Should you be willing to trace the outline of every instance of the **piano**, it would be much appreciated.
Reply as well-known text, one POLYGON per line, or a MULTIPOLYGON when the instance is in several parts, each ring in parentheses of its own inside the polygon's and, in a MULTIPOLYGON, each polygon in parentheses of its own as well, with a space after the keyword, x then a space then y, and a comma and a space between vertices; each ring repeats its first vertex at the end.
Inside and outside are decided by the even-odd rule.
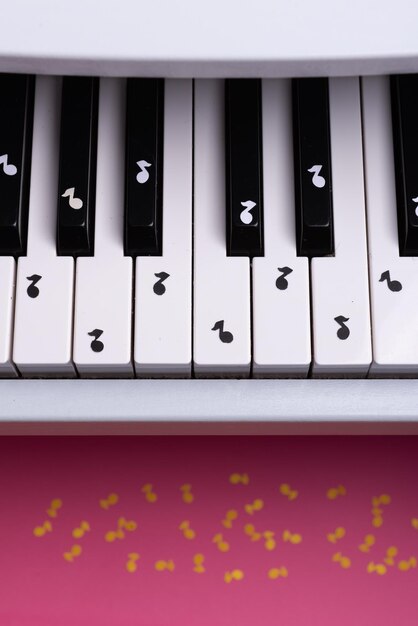
POLYGON ((143 433, 335 434, 350 433, 409 434, 418 431, 418 328, 417 324, 418 200, 417 164, 418 47, 415 29, 418 7, 405 0, 392 5, 372 0, 366 7, 358 0, 342 6, 328 2, 212 2, 206 8, 191 0, 148 2, 125 0, 100 6, 90 1, 62 1, 58 10, 46 0, 19 0, 6 6, 0 48, 0 434, 143 433))

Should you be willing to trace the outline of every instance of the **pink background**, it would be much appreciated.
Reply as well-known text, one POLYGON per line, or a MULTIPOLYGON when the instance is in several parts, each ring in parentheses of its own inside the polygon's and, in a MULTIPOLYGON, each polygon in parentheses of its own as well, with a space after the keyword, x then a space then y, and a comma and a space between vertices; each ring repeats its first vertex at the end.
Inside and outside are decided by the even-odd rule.
POLYGON ((418 438, 412 437, 305 437, 221 437, 0 438, 0 626, 274 626, 280 623, 289 626, 418 625, 418 569, 402 572, 395 565, 383 576, 367 573, 367 562, 382 562, 389 545, 399 548, 397 561, 418 555, 418 531, 411 526, 411 518, 418 518, 418 438), (257 530, 274 530, 278 547, 269 552, 262 542, 251 542, 242 530, 245 523, 253 523, 257 530), (119 516, 138 522, 137 530, 110 544, 103 540, 107 531, 116 529, 119 516), (49 518, 45 512, 54 497, 64 501, 56 519, 50 519, 54 530, 39 539, 32 530, 49 518), (371 523, 371 498, 389 493, 392 503, 384 507, 382 528, 374 529, 371 523), (81 539, 73 539, 72 531, 83 519, 89 522, 92 530, 81 539), (376 544, 367 555, 357 549, 367 533, 375 534, 376 544), (138 571, 130 574, 125 568, 128 552, 139 552, 138 571), (84 552, 71 563, 65 561, 62 554, 78 542, 84 552), (228 509, 238 510, 238 518, 229 531, 220 524, 228 509), (279 493, 280 483, 288 483, 300 493, 292 502, 279 493), (249 485, 231 485, 228 477, 234 472, 249 473, 249 485), (325 536, 339 526, 346 528, 346 536, 333 546, 325 536), (286 566, 290 576, 271 581, 267 575, 269 568, 286 566), (302 544, 284 543, 281 536, 285 529, 302 534, 302 544), (230 544, 229 552, 221 553, 211 539, 219 531, 230 544), (193 572, 193 556, 197 553, 204 554, 206 571, 201 575, 193 572), (264 508, 250 517, 243 507, 258 497, 264 501, 264 508), (140 488, 151 482, 159 499, 153 504, 147 502, 140 488), (98 502, 114 491, 119 497, 118 503, 105 512, 98 502), (351 558, 351 568, 346 570, 331 560, 335 551, 351 558), (159 559, 175 561, 175 571, 158 572, 153 565, 159 559), (224 573, 237 568, 244 572, 244 580, 224 583, 224 573), (184 504, 179 487, 190 482, 195 502, 184 504), (348 493, 330 502, 326 491, 342 483, 348 493), (197 536, 187 541, 177 526, 186 519, 197 536))

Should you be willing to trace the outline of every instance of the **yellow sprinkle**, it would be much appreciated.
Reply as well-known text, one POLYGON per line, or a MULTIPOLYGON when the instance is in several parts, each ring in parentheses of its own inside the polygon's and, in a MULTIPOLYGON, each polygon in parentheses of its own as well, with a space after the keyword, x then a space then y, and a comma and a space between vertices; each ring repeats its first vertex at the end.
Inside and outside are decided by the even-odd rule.
POLYGON ((255 528, 254 525, 250 524, 246 524, 244 527, 244 533, 250 536, 255 532, 255 528))
POLYGON ((282 495, 287 496, 289 501, 296 499, 298 495, 298 491, 296 490, 292 490, 292 489, 289 484, 284 483, 280 485, 279 490, 282 495))
POLYGON ((276 578, 282 577, 287 578, 288 576, 288 571, 286 567, 283 567, 279 568, 271 568, 268 572, 268 577, 273 580, 278 579, 276 578))
POLYGON ((51 518, 55 518, 57 517, 57 513, 56 509, 50 508, 46 510, 46 512, 51 518))
POLYGON ((59 509, 62 507, 62 503, 63 504, 61 499, 53 499, 50 505, 52 509, 59 509))
POLYGON ((73 556, 79 556, 82 552, 82 548, 80 545, 76 544, 71 547, 71 552, 73 556))
POLYGON ((378 575, 382 575, 386 574, 387 570, 386 566, 383 564, 375 564, 372 562, 370 562, 367 567, 367 571, 368 573, 372 573, 374 572, 378 574, 378 575))
POLYGON ((383 518, 381 517, 374 517, 372 520, 372 525, 376 528, 378 528, 382 526, 383 524, 383 518))
POLYGON ((407 571, 412 568, 416 568, 417 566, 417 560, 415 557, 411 557, 407 560, 403 560, 398 563, 398 568, 402 571, 407 571))
POLYGON ((418 518, 412 518, 411 523, 411 524, 414 529, 418 530, 418 518))
POLYGON ((264 545, 267 550, 270 551, 274 550, 276 546, 276 541, 273 539, 267 539, 269 540, 265 541, 264 545))
POLYGON ((351 567, 351 561, 349 557, 344 556, 339 552, 332 556, 332 561, 334 562, 338 562, 341 566, 342 568, 347 569, 351 567))
POLYGON ((125 528, 128 532, 132 532, 136 530, 137 528, 137 524, 135 521, 131 520, 125 523, 125 528))
POLYGON ((229 551, 230 548, 229 543, 223 540, 223 535, 219 533, 218 534, 214 536, 213 541, 217 546, 217 547, 221 552, 225 552, 229 551))
POLYGON ((238 569, 235 569, 231 571, 233 572, 226 572, 224 576, 224 580, 227 584, 228 583, 232 582, 232 580, 238 581, 243 579, 244 575, 243 571, 238 569))
POLYGON ((256 511, 258 511, 262 510, 264 506, 264 502, 260 499, 255 499, 252 504, 246 504, 244 508, 247 513, 251 515, 256 511))
POLYGON ((248 474, 244 474, 234 473, 230 475, 229 480, 231 484, 239 484, 248 485, 249 483, 249 478, 248 474))
POLYGON ((63 557, 66 561, 71 562, 75 561, 74 560, 73 555, 72 556, 71 552, 65 552, 64 554, 63 552, 63 557))
POLYGON ((373 507, 375 508, 372 508, 372 515, 377 517, 382 515, 383 514, 383 510, 377 507, 373 507))
POLYGON ((327 498, 331 500, 333 500, 337 498, 337 497, 341 495, 342 496, 346 495, 346 490, 344 486, 340 485, 337 487, 328 489, 327 494, 327 498))
POLYGON ((328 541, 335 544, 340 539, 344 537, 346 533, 345 529, 342 527, 337 527, 333 533, 328 533, 327 536, 328 541))
POLYGON ((227 528, 232 528, 232 522, 237 519, 239 513, 235 510, 228 510, 225 515, 225 519, 223 520, 222 521, 223 526, 227 528))
POLYGON ((129 560, 130 560, 134 561, 139 560, 140 556, 139 553, 133 552, 131 553, 129 553, 128 556, 129 560))
POLYGON ((391 498, 389 495, 385 494, 384 494, 380 496, 380 503, 386 505, 390 504, 391 500, 391 498))
POLYGON ((99 502, 102 509, 108 510, 109 507, 115 505, 118 501, 118 495, 114 493, 110 493, 106 499, 101 499, 99 502))
POLYGON ((297 544, 301 543, 303 537, 299 534, 292 534, 289 530, 285 530, 282 535, 283 541, 287 542, 288 541, 293 544, 297 544))
POLYGON ((190 521, 186 520, 180 524, 179 529, 183 531, 183 534, 185 538, 190 539, 194 539, 196 535, 195 531, 191 529, 190 528, 190 521))
POLYGON ((158 571, 162 571, 166 570, 170 571, 174 571, 175 567, 174 563, 172 560, 166 561, 162 560, 160 560, 155 563, 155 569, 158 571))
POLYGON ((180 487, 180 491, 185 492, 190 492, 192 488, 192 485, 190 484, 184 484, 180 487))
POLYGON ((364 539, 363 544, 359 545, 359 550, 363 552, 369 552, 370 548, 375 544, 375 538, 373 535, 369 534, 364 537, 364 539))
POLYGON ((203 554, 195 554, 193 558, 194 566, 193 570, 197 573, 203 573, 205 572, 205 568, 203 565, 205 559, 203 554))
POLYGON ((153 485, 149 483, 146 483, 141 489, 141 490, 145 495, 146 500, 151 503, 152 503, 156 502, 158 498, 156 494, 153 491, 153 485))
POLYGON ((137 565, 135 561, 131 560, 129 560, 126 564, 126 568, 128 572, 133 573, 137 570, 137 565))
POLYGON ((44 536, 47 532, 52 532, 52 525, 50 521, 46 520, 43 524, 42 526, 38 526, 34 528, 33 533, 36 537, 40 537, 44 536))

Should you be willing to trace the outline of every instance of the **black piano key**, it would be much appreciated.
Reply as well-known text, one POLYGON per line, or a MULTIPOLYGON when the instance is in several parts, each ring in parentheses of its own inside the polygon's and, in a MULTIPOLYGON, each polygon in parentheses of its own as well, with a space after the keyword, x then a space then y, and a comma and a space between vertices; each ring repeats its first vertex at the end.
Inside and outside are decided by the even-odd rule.
POLYGON ((99 79, 87 77, 63 77, 62 89, 60 143, 57 219, 57 255, 74 256, 92 256, 94 252, 94 236, 96 181, 99 79))
POLYGON ((227 252, 228 256, 262 256, 264 252, 262 171, 261 80, 257 79, 227 79, 225 83, 225 127, 226 149, 225 153, 226 179, 226 230, 227 252))
POLYGON ((17 256, 26 255, 31 160, 34 101, 34 76, 5 74, 0 76, 0 251, 0 255, 10 255, 17 256))
POLYGON ((417 152, 418 140, 418 75, 391 76, 392 131, 393 135, 394 157, 397 203, 399 250, 401 256, 418 256, 418 156, 417 152))
POLYGON ((127 81, 126 137, 125 222, 125 255, 132 256, 145 255, 162 256, 162 206, 164 107, 164 79, 132 78, 127 81))
POLYGON ((334 254, 332 194, 328 82, 326 78, 294 79, 292 84, 293 108, 294 166, 297 252, 298 256, 321 256, 334 254))

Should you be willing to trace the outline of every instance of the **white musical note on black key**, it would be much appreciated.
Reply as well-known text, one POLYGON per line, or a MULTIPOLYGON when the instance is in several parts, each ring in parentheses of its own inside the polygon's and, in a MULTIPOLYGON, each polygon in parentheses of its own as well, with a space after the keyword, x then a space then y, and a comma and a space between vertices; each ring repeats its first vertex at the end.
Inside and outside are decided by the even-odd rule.
POLYGON ((240 215, 240 219, 243 224, 247 225, 251 224, 253 220, 253 216, 251 213, 252 209, 256 206, 256 203, 250 200, 243 202, 241 202, 241 206, 245 207, 243 211, 241 211, 240 215))
POLYGON ((0 156, 0 164, 2 165, 3 171, 6 175, 11 176, 13 176, 17 174, 17 168, 14 164, 8 163, 8 154, 4 154, 0 156))
POLYGON ((73 187, 65 190, 65 191, 62 195, 63 199, 64 198, 68 197, 70 199, 68 201, 70 208, 77 210, 81 209, 83 206, 83 201, 79 198, 75 197, 75 187, 73 187))
MULTIPOLYGON (((414 197, 416 198, 412 198, 412 201, 416 203, 418 203, 418 197, 414 197)), ((418 204, 415 208, 415 215, 417 215, 418 217, 418 204)))
POLYGON ((147 168, 151 167, 152 164, 148 162, 145 160, 141 160, 136 162, 140 170, 136 176, 136 179, 138 183, 143 184, 148 181, 149 177, 150 176, 147 168))
POLYGON ((320 172, 322 169, 322 165, 315 165, 306 171, 310 172, 308 173, 313 173, 312 182, 316 188, 322 188, 324 187, 326 183, 325 179, 321 174, 320 176, 320 172))

